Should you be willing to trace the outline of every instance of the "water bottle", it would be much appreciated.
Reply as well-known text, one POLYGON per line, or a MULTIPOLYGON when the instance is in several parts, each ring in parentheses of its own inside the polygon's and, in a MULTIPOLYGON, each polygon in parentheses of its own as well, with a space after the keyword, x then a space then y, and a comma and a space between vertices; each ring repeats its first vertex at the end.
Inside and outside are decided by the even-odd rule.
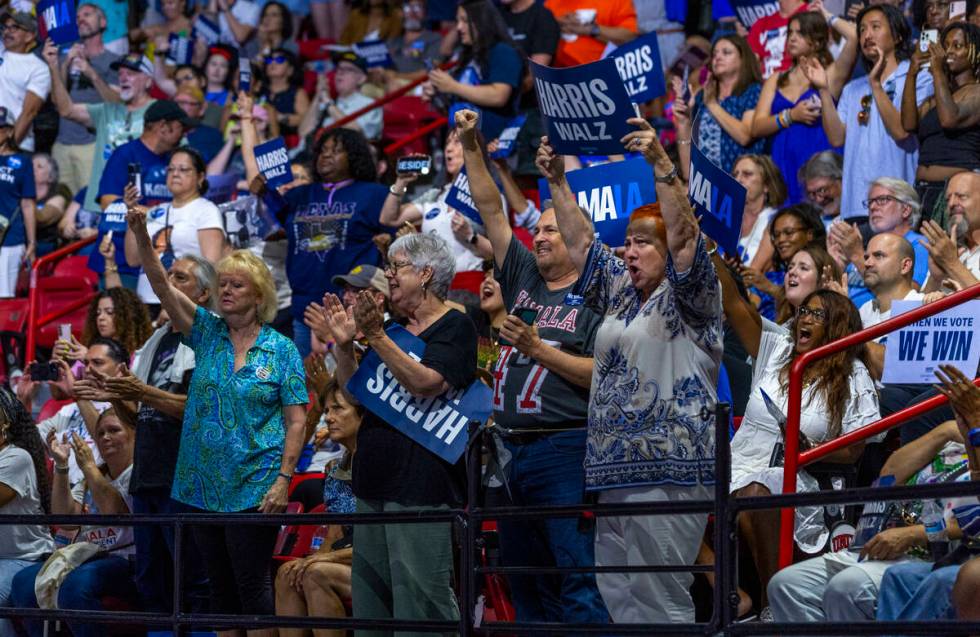
POLYGON ((949 543, 942 503, 933 499, 927 499, 924 503, 921 518, 927 537, 929 550, 933 561, 937 561, 947 555, 949 551, 949 543))
POLYGON ((329 525, 322 525, 317 528, 311 539, 310 548, 310 552, 315 552, 322 546, 329 533, 329 525))

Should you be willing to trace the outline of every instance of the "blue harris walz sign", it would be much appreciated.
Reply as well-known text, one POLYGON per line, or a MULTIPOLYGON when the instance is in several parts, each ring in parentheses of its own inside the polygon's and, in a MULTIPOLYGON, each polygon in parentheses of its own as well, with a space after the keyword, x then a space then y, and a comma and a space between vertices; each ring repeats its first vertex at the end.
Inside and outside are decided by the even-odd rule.
MULTIPOLYGON (((468 441, 467 424, 471 421, 485 421, 490 415, 492 390, 478 380, 464 390, 453 389, 438 397, 423 398, 414 396, 400 384, 377 354, 372 350, 364 358, 347 385, 347 390, 367 409, 411 439, 449 463, 455 464, 464 452, 468 441)), ((385 332, 402 350, 417 361, 421 361, 426 343, 399 325, 394 325, 385 332)))
POLYGON ((459 172, 454 179, 453 183, 446 197, 445 201, 448 206, 461 213, 471 221, 481 226, 483 222, 471 193, 468 177, 464 166, 459 172))
POLYGON ((365 59, 368 68, 391 68, 393 63, 389 50, 385 41, 381 40, 368 40, 355 44, 353 47, 354 52, 359 56, 365 59))
POLYGON ((700 218, 700 225, 704 232, 716 242, 728 256, 738 255, 738 242, 740 237, 746 190, 737 180, 707 159, 696 146, 692 144, 689 189, 689 197, 696 213, 700 218))
POLYGON ((663 70, 656 33, 650 33, 639 37, 627 44, 617 47, 608 56, 615 61, 616 67, 624 83, 630 98, 633 102, 640 103, 652 100, 666 93, 663 70))
POLYGON ((633 130, 626 120, 636 116, 633 104, 613 59, 607 58, 588 64, 566 68, 552 68, 531 62, 539 107, 547 128, 550 143, 558 153, 572 155, 596 155, 624 153, 620 139, 633 130))
POLYGON ((258 168, 265 178, 268 186, 272 188, 276 188, 287 184, 293 181, 288 153, 283 139, 280 137, 256 146, 254 152, 258 168))
MULTIPOLYGON (((600 165, 567 172, 567 181, 580 207, 589 212, 601 240, 609 246, 623 246, 625 238, 625 232, 631 212, 640 205, 656 202, 656 193, 650 165, 642 158, 632 158, 624 161, 600 165)), ((551 198, 549 187, 545 179, 538 179, 541 202, 551 198)))
POLYGON ((743 26, 748 30, 759 19, 775 13, 779 10, 779 2, 775 0, 729 0, 731 6, 743 26))
POLYGON ((56 46, 75 42, 80 38, 76 20, 76 9, 74 0, 43 0, 37 4, 37 11, 40 40, 50 39, 56 46))

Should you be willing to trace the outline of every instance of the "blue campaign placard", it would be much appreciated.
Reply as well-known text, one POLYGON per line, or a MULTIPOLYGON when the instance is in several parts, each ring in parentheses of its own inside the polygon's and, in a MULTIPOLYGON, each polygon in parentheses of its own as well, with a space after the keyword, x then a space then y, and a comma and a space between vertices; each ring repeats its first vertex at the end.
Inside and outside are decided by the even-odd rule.
POLYGON ((498 137, 498 148, 492 153, 490 153, 490 157, 495 159, 508 157, 512 155, 516 147, 515 143, 516 139, 526 120, 526 115, 519 115, 508 123, 498 137))
POLYGON ((39 35, 42 42, 46 39, 50 39, 56 46, 75 42, 79 40, 79 34, 76 19, 76 9, 74 0, 42 0, 37 5, 36 9, 38 18, 39 35))
POLYGON ((779 3, 775 0, 728 0, 737 17, 744 27, 748 30, 759 19, 775 13, 779 10, 779 3))
POLYGON ((446 204, 462 214, 472 221, 481 226, 483 222, 470 191, 469 180, 464 166, 456 176, 450 189, 446 197, 446 204))
POLYGON ((626 120, 636 116, 633 104, 613 59, 607 58, 588 64, 566 68, 552 68, 531 62, 539 107, 547 129, 550 143, 558 153, 570 155, 603 155, 624 153, 620 139, 635 129, 626 120))
POLYGON ((666 87, 656 33, 650 33, 636 38, 632 41, 613 50, 609 55, 615 62, 618 71, 624 83, 631 100, 637 103, 644 103, 666 94, 666 87))
POLYGON ((267 185, 272 188, 277 188, 294 181, 290 167, 290 161, 284 140, 280 137, 256 146, 254 152, 258 168, 266 179, 267 185))
MULTIPOLYGON (((105 235, 111 231, 113 235, 112 241, 116 249, 116 263, 122 274, 134 274, 139 272, 140 268, 129 266, 125 259, 125 237, 127 226, 126 218, 127 208, 123 200, 119 199, 109 205, 98 217, 98 238, 96 246, 100 243, 105 235)), ((104 258, 98 250, 94 250, 90 253, 88 264, 90 269, 103 274, 105 266, 104 258)))
POLYGON ((368 68, 389 68, 393 66, 393 62, 386 42, 379 40, 369 40, 355 44, 353 48, 355 53, 366 60, 368 68))
POLYGON ((200 37, 210 46, 218 43, 220 39, 220 29, 218 24, 207 17, 202 13, 194 20, 193 33, 194 37, 200 37))
POLYGON ((167 60, 171 61, 174 65, 191 64, 194 51, 193 43, 190 38, 172 33, 168 35, 168 42, 169 46, 166 55, 167 60))
MULTIPOLYGON (((591 215, 596 231, 603 242, 615 248, 624 244, 626 228, 632 211, 640 205, 657 202, 656 193, 651 166, 644 160, 638 157, 619 162, 600 165, 567 172, 568 183, 580 206, 591 215)), ((552 197, 546 179, 539 179, 539 193, 542 202, 552 197)))
POLYGON ((737 256, 746 194, 746 190, 737 180, 707 159, 694 144, 692 144, 689 189, 689 196, 696 215, 700 217, 700 228, 718 244, 728 256, 737 256))
MULTIPOLYGON (((492 390, 478 380, 464 390, 452 389, 438 397, 422 398, 411 395, 396 379, 375 351, 370 351, 363 359, 347 385, 347 389, 364 407, 414 441, 451 464, 455 464, 463 454, 468 443, 467 426, 470 421, 484 422, 491 414, 492 390)), ((397 324, 385 331, 399 348, 417 361, 422 359, 426 343, 397 324)))

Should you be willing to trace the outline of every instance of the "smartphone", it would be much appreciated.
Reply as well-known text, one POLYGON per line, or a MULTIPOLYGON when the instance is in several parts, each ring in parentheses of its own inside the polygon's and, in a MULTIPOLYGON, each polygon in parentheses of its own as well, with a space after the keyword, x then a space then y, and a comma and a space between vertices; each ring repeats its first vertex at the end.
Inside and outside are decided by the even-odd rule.
POLYGON ((128 184, 134 185, 139 193, 142 195, 141 166, 139 163, 128 163, 128 184))
POLYGON ((57 381, 59 377, 59 370, 56 364, 52 362, 44 363, 35 362, 30 365, 29 370, 30 377, 32 381, 57 381))
POLYGON ((521 307, 523 308, 518 308, 513 312, 515 316, 525 324, 530 326, 535 324, 540 310, 537 308, 521 307))
POLYGON ((239 90, 247 93, 250 92, 250 85, 252 76, 249 59, 244 56, 240 56, 239 61, 239 90))
POLYGON ((406 155, 398 159, 396 165, 396 171, 398 174, 417 173, 423 176, 427 176, 431 172, 432 162, 431 156, 427 155, 406 155))
POLYGON ((967 4, 965 0, 955 0, 950 3, 949 12, 949 17, 951 21, 957 18, 965 18, 967 10, 967 4))
POLYGON ((59 324, 59 339, 70 342, 71 338, 71 323, 59 324))
POLYGON ((683 88, 683 92, 681 96, 682 101, 686 104, 690 101, 691 97, 691 93, 689 79, 690 67, 685 66, 683 70, 682 82, 683 88))
POLYGON ((928 52, 930 44, 938 43, 939 37, 939 31, 935 29, 925 29, 920 33, 919 46, 919 50, 922 52, 928 52))

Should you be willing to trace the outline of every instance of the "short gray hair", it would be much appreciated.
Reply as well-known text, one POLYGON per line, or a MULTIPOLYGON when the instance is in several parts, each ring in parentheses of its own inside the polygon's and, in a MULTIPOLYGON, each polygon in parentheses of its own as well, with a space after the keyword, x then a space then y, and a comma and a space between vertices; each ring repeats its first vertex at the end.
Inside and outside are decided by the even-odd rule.
POLYGON ((838 153, 830 150, 826 150, 815 154, 806 162, 800 172, 800 176, 803 182, 813 179, 824 178, 839 181, 843 180, 843 157, 838 153))
POLYGON ((872 182, 869 187, 869 191, 876 186, 883 188, 891 192, 894 197, 901 203, 910 207, 911 211, 911 217, 909 221, 913 229, 918 227, 921 214, 921 203, 918 195, 913 186, 903 180, 890 177, 880 177, 872 182))
POLYGON ((432 269, 432 277, 429 289, 437 298, 445 300, 455 275, 455 258, 446 241, 441 237, 435 234, 425 233, 411 233, 396 239, 389 248, 388 253, 389 260, 396 252, 404 252, 415 268, 420 270, 427 266, 432 269))
POLYGON ((209 296, 208 301, 205 307, 212 310, 216 308, 218 293, 218 276, 215 266, 209 261, 200 255, 188 253, 180 257, 178 260, 186 260, 191 262, 194 266, 193 270, 194 276, 197 282, 199 292, 209 291, 209 296))

